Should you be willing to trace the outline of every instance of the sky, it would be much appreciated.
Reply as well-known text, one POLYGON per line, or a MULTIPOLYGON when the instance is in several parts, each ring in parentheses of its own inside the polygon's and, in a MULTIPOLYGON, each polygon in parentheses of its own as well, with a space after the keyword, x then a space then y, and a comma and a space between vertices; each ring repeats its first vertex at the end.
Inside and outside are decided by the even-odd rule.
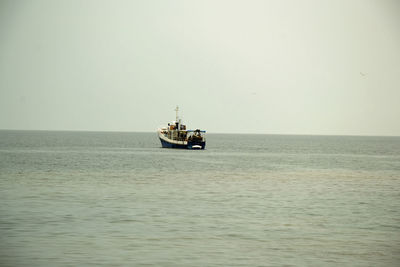
POLYGON ((400 135, 400 0, 285 0, 269 1, 245 0, 241 1, 229 0, 178 1, 174 0, 112 1, 91 0, 45 1, 41 0, 29 1, 0 0, 0 129, 111 131, 134 131, 151 132, 175 119, 175 107, 179 105, 181 118, 189 128, 200 128, 212 133, 314 134, 319 135, 400 135))

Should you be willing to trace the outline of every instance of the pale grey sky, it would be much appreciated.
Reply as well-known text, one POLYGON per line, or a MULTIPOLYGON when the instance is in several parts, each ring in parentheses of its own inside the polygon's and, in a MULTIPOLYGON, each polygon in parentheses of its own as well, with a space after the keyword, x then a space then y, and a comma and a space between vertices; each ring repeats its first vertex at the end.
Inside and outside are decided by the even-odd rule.
POLYGON ((153 0, 133 1, 41 1, 10 1, 0 0, 0 129, 86 130, 103 131, 153 131, 175 118, 175 105, 180 105, 182 117, 190 128, 202 128, 210 132, 308 134, 400 135, 400 0, 320 0, 234 1, 230 0, 182 1, 153 0))

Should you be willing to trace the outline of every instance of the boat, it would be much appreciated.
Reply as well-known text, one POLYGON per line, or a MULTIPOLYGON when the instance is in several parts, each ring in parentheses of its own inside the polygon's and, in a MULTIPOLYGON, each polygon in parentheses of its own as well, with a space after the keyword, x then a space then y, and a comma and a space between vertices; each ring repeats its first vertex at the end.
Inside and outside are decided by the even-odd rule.
POLYGON ((176 120, 169 123, 167 127, 162 127, 158 129, 158 135, 163 148, 193 149, 205 149, 206 144, 205 135, 206 131, 198 129, 192 130, 187 130, 186 125, 182 124, 181 120, 178 115, 179 107, 177 106, 175 110, 176 112, 176 120))

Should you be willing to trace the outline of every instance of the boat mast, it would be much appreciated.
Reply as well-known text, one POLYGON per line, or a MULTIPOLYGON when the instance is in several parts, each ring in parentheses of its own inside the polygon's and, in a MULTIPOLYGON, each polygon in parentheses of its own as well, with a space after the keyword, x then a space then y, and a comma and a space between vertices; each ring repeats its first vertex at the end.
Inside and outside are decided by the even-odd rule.
POLYGON ((176 122, 178 122, 178 114, 179 108, 177 105, 175 110, 176 112, 176 122))
POLYGON ((177 128, 178 131, 181 130, 181 119, 180 121, 178 114, 179 108, 177 105, 175 110, 176 112, 176 123, 178 123, 177 128))

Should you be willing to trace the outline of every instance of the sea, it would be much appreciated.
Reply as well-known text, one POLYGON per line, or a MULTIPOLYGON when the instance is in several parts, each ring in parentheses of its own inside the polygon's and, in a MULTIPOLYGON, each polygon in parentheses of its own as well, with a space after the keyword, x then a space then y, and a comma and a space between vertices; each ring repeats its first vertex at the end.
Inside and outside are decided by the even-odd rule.
POLYGON ((19 131, 1 130, 0 135, 0 266, 210 266, 400 266, 400 137, 330 136, 233 134, 208 134, 206 150, 197 151, 162 148, 156 133, 102 132, 19 131))

